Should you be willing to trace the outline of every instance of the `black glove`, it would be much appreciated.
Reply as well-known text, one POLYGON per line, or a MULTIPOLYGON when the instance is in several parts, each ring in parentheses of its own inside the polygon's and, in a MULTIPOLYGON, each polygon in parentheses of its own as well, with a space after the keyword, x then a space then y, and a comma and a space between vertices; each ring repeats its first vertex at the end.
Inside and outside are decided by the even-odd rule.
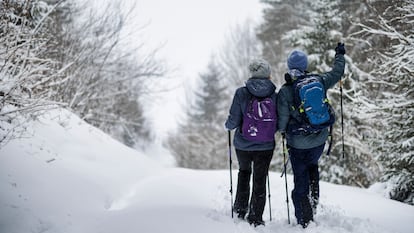
POLYGON ((344 55, 346 52, 344 43, 338 42, 338 44, 336 48, 335 49, 336 53, 339 54, 340 54, 344 55))
POLYGON ((285 82, 288 83, 292 83, 292 78, 290 74, 289 73, 285 73, 284 77, 285 75, 284 79, 285 77, 285 82))

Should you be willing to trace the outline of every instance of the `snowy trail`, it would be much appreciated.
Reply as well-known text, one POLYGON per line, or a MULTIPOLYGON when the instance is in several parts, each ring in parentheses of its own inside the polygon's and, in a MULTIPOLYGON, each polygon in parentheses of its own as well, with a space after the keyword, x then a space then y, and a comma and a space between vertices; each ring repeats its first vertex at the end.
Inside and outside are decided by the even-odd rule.
MULTIPOLYGON (((31 135, 12 142, 0 149, 0 233, 118 233, 256 233, 282 232, 287 233, 412 233, 414 226, 414 206, 390 200, 373 191, 321 182, 321 205, 313 223, 305 230, 295 223, 292 202, 290 201, 291 225, 287 223, 285 184, 279 173, 270 172, 272 218, 269 222, 269 210, 267 205, 263 216, 267 226, 255 228, 243 221, 231 218, 228 170, 211 171, 164 167, 150 155, 127 148, 99 130, 87 124, 71 113, 63 110, 52 112, 29 127, 31 135)), ((237 170, 233 171, 233 189, 235 193, 237 180, 237 170)), ((292 177, 288 176, 289 194, 292 188, 292 177)))
MULTIPOLYGON (((115 231, 128 233, 140 229, 144 232, 158 233, 167 232, 256 232, 278 232, 282 231, 288 233, 303 232, 302 228, 295 223, 293 206, 290 200, 291 226, 287 222, 286 200, 283 180, 278 173, 271 173, 271 192, 272 214, 273 220, 269 223, 269 209, 266 205, 264 216, 267 226, 255 228, 245 222, 238 219, 230 219, 230 200, 228 171, 198 171, 174 168, 165 171, 155 176, 142 180, 135 186, 136 190, 135 195, 128 195, 117 201, 125 203, 124 208, 111 211, 106 217, 100 231, 109 233, 115 231), (134 225, 126 224, 134 221, 134 225), (129 227, 117 228, 125 225, 129 227)), ((321 205, 315 218, 315 222, 310 225, 305 232, 370 233, 408 233, 413 228, 407 227, 398 230, 399 226, 388 226, 381 221, 382 214, 375 214, 372 204, 378 203, 378 196, 359 189, 333 185, 325 183, 321 183, 322 194, 321 199, 321 205), (347 202, 351 200, 361 200, 369 209, 358 214, 358 210, 364 208, 358 203, 352 205, 347 202), (342 205, 338 203, 340 198, 344 200, 342 205), (372 219, 367 218, 370 214, 374 215, 372 219)), ((382 206, 391 211, 406 206, 391 202, 390 206, 382 206), (397 208, 389 209, 392 205, 397 208)), ((289 175, 289 187, 292 187, 292 179, 289 175)), ((233 180, 236 180, 237 172, 233 173, 233 180)), ((408 221, 410 216, 400 216, 408 221)))

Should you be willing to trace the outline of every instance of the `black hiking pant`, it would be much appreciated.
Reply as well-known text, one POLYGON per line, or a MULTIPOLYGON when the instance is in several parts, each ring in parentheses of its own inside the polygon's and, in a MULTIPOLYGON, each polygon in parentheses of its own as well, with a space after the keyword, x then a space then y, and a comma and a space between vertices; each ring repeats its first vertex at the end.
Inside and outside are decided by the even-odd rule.
POLYGON ((236 149, 237 159, 238 157, 239 168, 237 188, 236 196, 234 205, 234 209, 239 215, 239 217, 244 218, 245 214, 248 213, 248 219, 253 222, 258 221, 263 221, 262 216, 266 202, 266 180, 270 163, 273 155, 273 150, 261 151, 242 151, 236 149), (250 186, 250 178, 253 170, 253 184, 252 193, 249 206, 250 186))

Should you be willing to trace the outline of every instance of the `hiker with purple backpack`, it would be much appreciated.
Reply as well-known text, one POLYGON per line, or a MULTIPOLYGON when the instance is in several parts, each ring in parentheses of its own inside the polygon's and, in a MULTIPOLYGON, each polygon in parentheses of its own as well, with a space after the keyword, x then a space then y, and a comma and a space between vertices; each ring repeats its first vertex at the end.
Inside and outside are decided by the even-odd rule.
POLYGON ((266 180, 275 145, 274 137, 277 130, 277 118, 276 106, 277 98, 276 87, 270 79, 271 69, 269 63, 262 59, 254 59, 249 65, 250 78, 246 82, 245 86, 238 88, 235 93, 225 125, 228 130, 236 129, 233 140, 239 165, 237 188, 233 210, 241 220, 246 218, 250 224, 256 226, 265 224, 262 217, 266 201, 266 180), (250 180, 253 172, 253 186, 250 198, 250 180))

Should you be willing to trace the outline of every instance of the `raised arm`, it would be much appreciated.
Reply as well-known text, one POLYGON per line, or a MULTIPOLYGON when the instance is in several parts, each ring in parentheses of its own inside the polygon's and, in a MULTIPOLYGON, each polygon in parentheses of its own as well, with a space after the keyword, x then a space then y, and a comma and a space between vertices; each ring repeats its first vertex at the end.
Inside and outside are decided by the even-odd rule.
POLYGON ((335 49, 335 52, 336 51, 334 64, 332 70, 326 73, 322 74, 321 75, 322 78, 324 82, 325 88, 327 89, 331 88, 340 80, 344 73, 345 64, 345 60, 344 56, 345 52, 345 47, 343 43, 338 43, 338 45, 335 49))

